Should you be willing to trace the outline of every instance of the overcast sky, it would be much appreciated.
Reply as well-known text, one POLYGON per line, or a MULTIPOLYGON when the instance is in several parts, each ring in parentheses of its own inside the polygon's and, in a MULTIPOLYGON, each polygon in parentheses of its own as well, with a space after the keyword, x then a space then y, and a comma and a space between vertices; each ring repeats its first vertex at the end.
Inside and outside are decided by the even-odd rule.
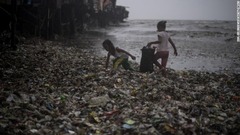
POLYGON ((237 0, 117 0, 117 5, 128 6, 127 10, 131 13, 129 13, 129 18, 127 19, 175 19, 182 20, 180 19, 189 20, 236 20, 237 12, 237 0))

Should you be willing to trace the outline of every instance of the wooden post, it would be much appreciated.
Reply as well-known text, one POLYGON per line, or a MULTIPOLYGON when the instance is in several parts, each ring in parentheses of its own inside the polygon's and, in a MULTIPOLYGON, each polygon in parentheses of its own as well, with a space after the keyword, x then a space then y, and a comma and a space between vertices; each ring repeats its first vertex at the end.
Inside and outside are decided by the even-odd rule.
POLYGON ((40 21, 41 23, 41 19, 40 15, 41 17, 41 13, 38 5, 37 10, 37 18, 38 16, 37 23, 37 36, 40 37, 41 37, 41 24, 40 21))
POLYGON ((50 4, 48 1, 47 6, 47 39, 50 39, 50 27, 49 29, 50 23, 50 4))
POLYGON ((11 24, 11 48, 14 50, 18 49, 17 48, 15 41, 16 26, 16 16, 17 2, 16 0, 11 0, 12 15, 11 24))
POLYGON ((75 25, 74 16, 75 18, 74 13, 74 6, 72 5, 76 4, 72 1, 70 1, 69 6, 69 11, 70 21, 69 19, 70 23, 69 21, 70 27, 69 25, 70 32, 70 36, 73 36, 75 33, 75 25))
POLYGON ((62 4, 61 0, 57 0, 57 2, 56 6, 57 10, 56 16, 55 19, 56 17, 55 21, 56 25, 54 29, 57 29, 57 33, 60 35, 62 35, 62 28, 61 23, 62 25, 61 12, 61 8, 62 4))

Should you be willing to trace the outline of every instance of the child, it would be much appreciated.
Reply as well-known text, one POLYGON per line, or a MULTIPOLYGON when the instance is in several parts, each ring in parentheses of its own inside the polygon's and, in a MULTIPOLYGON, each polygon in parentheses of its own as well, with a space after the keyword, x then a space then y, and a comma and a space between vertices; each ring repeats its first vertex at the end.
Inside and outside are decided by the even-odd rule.
POLYGON ((129 70, 133 70, 130 66, 129 62, 128 61, 128 56, 129 56, 134 60, 137 58, 126 51, 117 47, 115 48, 113 44, 110 40, 106 39, 102 44, 105 50, 108 51, 107 59, 106 64, 106 68, 108 68, 109 59, 111 55, 115 57, 115 59, 113 61, 113 68, 116 69, 121 65, 122 65, 124 69, 129 70))
POLYGON ((166 77, 166 67, 169 55, 168 41, 169 42, 170 42, 174 50, 174 54, 177 56, 178 53, 177 52, 175 45, 167 32, 165 31, 166 27, 166 21, 161 21, 157 23, 158 35, 158 40, 153 42, 149 42, 147 46, 149 47, 153 44, 159 44, 156 47, 157 52, 154 55, 154 61, 153 61, 155 65, 159 67, 160 70, 162 70, 162 75, 166 77), (161 58, 161 65, 157 60, 161 58))

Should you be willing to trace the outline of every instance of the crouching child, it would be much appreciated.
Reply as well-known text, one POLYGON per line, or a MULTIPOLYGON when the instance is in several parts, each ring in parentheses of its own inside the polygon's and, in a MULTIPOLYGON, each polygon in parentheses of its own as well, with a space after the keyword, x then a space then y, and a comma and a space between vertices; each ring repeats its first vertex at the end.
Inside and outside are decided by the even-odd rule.
POLYGON ((106 70, 108 67, 110 56, 112 56, 116 59, 113 60, 113 69, 117 69, 121 64, 122 66, 125 70, 133 70, 130 65, 128 61, 128 58, 129 56, 134 60, 137 58, 128 52, 120 48, 114 46, 112 42, 108 39, 106 39, 102 44, 103 48, 108 52, 107 56, 106 65, 106 70))

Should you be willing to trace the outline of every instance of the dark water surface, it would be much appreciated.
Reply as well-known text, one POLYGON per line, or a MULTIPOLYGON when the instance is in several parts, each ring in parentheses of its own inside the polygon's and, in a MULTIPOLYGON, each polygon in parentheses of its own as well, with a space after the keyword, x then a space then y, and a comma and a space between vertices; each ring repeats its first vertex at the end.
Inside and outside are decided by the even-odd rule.
MULTIPOLYGON (((167 67, 172 68, 176 70, 192 70, 205 71, 216 72, 220 71, 227 72, 233 72, 240 73, 240 45, 236 39, 236 21, 183 21, 171 20, 167 22, 167 29, 176 45, 179 55, 180 56, 174 56, 172 47, 170 45, 170 55, 167 67)), ((136 63, 140 63, 141 53, 140 49, 148 43, 148 42, 157 40, 156 25, 159 20, 130 20, 117 26, 105 28, 94 29, 90 30, 85 34, 83 34, 80 40, 85 43, 89 45, 90 44, 89 48, 93 49, 96 54, 100 56, 106 56, 106 51, 102 48, 101 44, 104 39, 110 39, 115 45, 128 51, 137 57, 136 63)))

